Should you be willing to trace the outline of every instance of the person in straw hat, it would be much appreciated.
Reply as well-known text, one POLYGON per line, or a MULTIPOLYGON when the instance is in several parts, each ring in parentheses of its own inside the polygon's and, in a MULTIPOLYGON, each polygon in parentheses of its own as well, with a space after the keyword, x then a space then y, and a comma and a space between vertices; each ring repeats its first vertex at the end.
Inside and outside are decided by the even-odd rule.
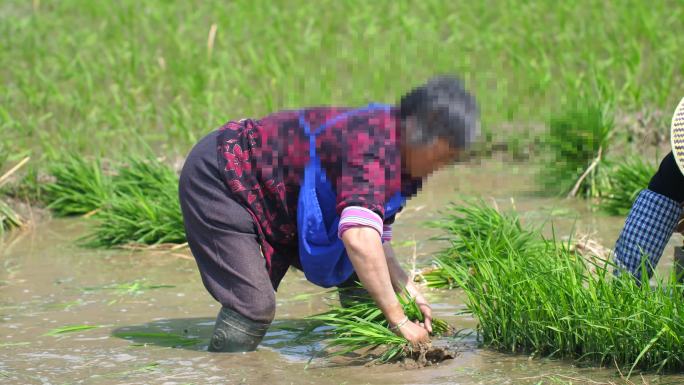
POLYGON ((684 199, 684 99, 683 97, 674 113, 671 125, 671 142, 672 150, 662 161, 657 171, 650 181, 647 188, 640 192, 632 206, 615 246, 616 275, 625 271, 632 274, 640 282, 644 271, 650 278, 670 238, 675 231, 681 232, 684 228, 681 223, 684 199))

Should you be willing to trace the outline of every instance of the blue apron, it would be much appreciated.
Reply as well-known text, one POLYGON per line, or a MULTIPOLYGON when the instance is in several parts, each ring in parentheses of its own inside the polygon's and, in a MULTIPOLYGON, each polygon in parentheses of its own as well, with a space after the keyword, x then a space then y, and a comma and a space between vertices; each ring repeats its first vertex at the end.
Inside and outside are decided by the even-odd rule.
MULTIPOLYGON (((322 287, 329 287, 336 286, 349 279, 354 271, 342 241, 338 236, 338 227, 340 219, 336 212, 336 194, 326 176, 316 152, 316 137, 327 128, 355 114, 360 114, 377 110, 389 110, 389 106, 372 103, 365 108, 347 111, 327 121, 316 129, 312 131, 305 119, 304 112, 300 112, 299 121, 310 141, 310 147, 309 151, 310 159, 305 169, 304 176, 298 199, 297 217, 300 261, 306 277, 310 282, 322 287)), ((396 214, 405 202, 405 200, 398 191, 385 205, 385 218, 390 217, 396 214)))

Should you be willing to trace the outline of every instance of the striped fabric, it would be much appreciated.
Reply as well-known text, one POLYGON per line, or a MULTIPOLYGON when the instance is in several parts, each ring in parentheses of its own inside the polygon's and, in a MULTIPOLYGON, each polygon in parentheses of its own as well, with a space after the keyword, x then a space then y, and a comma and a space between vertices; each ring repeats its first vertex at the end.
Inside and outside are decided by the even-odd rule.
POLYGON ((349 206, 342 211, 338 229, 338 237, 341 238, 343 233, 350 228, 362 226, 370 227, 376 230, 381 237, 383 234, 383 222, 380 216, 374 212, 366 208, 357 206, 349 206))
POLYGON ((383 225, 383 232, 381 236, 382 243, 383 242, 391 241, 392 237, 392 230, 391 225, 383 225))

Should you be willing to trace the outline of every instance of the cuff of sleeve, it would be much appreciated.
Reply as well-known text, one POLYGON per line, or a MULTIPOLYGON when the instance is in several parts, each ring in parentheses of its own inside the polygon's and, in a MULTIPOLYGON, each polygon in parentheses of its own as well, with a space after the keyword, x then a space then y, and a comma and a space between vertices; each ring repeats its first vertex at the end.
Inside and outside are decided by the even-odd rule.
POLYGON ((384 242, 385 241, 391 241, 392 237, 392 229, 391 225, 383 225, 383 231, 381 236, 381 240, 384 242))
POLYGON ((338 228, 338 237, 341 238, 343 233, 350 228, 362 226, 370 227, 377 231, 381 237, 383 233, 383 225, 382 218, 374 212, 366 208, 357 206, 351 206, 346 208, 342 211, 338 228))

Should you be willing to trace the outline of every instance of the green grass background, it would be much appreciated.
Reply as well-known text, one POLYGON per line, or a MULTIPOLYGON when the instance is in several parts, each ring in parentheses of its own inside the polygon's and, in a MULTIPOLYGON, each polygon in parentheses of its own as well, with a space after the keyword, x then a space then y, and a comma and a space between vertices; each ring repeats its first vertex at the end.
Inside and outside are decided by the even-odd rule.
POLYGON ((0 139, 11 160, 31 152, 35 158, 67 152, 116 157, 149 148, 158 154, 184 155, 195 140, 228 120, 260 116, 279 109, 328 104, 357 105, 370 101, 395 102, 403 92, 436 73, 453 72, 461 74, 480 100, 484 125, 496 136, 496 126, 504 122, 546 122, 548 115, 579 94, 600 99, 623 112, 664 111, 668 119, 677 101, 684 95, 684 57, 681 44, 684 34, 684 1, 506 1, 303 1, 168 1, 4 0, 0 5, 0 76, 3 80, 0 104, 0 139), (211 24, 217 24, 216 42, 210 55, 206 44, 211 24))

